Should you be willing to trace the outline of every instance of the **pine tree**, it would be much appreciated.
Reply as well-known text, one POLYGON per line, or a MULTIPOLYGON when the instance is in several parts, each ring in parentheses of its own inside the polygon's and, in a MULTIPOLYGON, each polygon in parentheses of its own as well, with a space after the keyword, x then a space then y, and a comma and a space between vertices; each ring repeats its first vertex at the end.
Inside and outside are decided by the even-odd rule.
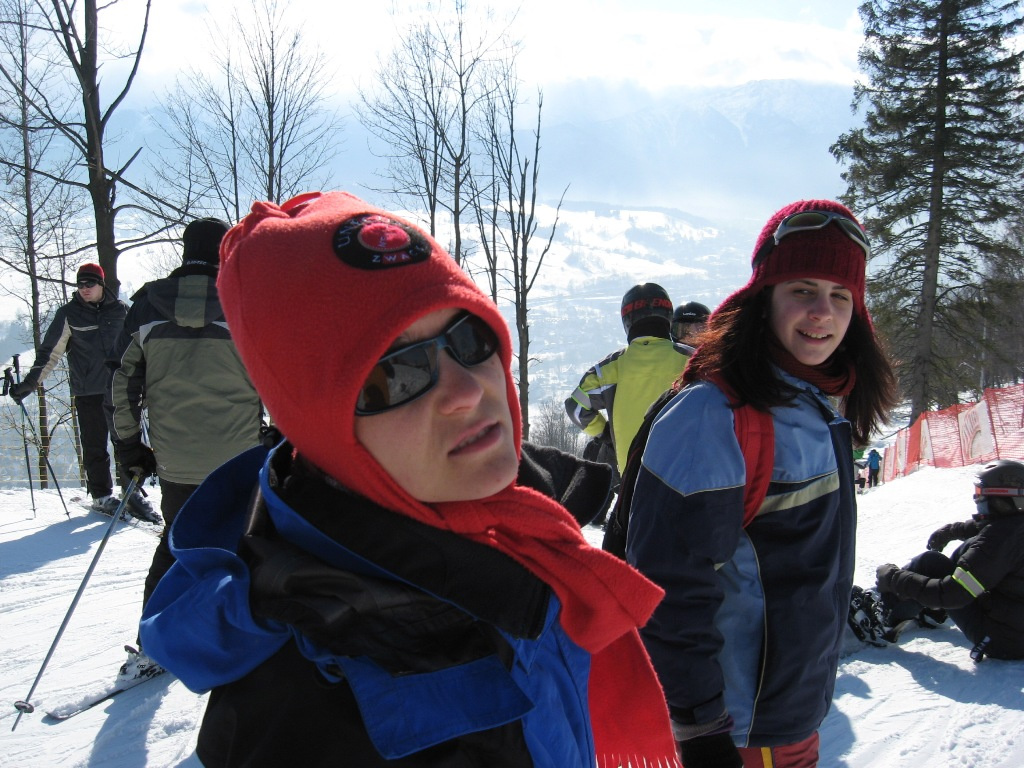
POLYGON ((949 374, 959 365, 940 337, 965 333, 962 302, 946 302, 945 297, 979 285, 988 266, 1008 256, 1001 228, 1014 206, 1024 159, 1024 126, 1020 118, 1022 54, 1012 50, 1008 44, 1024 23, 1019 0, 868 0, 859 7, 866 34, 859 61, 868 82, 856 84, 853 107, 866 110, 864 126, 842 135, 830 151, 846 167, 844 203, 863 214, 877 264, 871 284, 879 325, 899 363, 900 381, 912 405, 912 418, 949 397, 949 374))

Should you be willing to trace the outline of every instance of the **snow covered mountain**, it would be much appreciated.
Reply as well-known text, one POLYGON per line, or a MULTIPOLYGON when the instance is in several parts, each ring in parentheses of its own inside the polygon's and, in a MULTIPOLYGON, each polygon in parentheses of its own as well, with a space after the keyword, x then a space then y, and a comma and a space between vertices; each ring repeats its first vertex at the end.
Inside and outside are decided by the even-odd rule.
MULTIPOLYGON (((588 367, 626 343, 620 317, 621 296, 634 284, 653 281, 663 285, 676 305, 695 299, 712 308, 749 277, 749 251, 763 221, 736 221, 728 231, 707 220, 677 210, 611 206, 597 203, 570 203, 563 205, 554 242, 543 263, 541 275, 529 301, 531 334, 531 406, 535 408, 552 398, 565 399, 588 367)), ((546 205, 541 211, 536 249, 538 256, 555 215, 555 208, 546 205)), ((513 328, 513 313, 509 301, 498 301, 503 313, 513 328)))

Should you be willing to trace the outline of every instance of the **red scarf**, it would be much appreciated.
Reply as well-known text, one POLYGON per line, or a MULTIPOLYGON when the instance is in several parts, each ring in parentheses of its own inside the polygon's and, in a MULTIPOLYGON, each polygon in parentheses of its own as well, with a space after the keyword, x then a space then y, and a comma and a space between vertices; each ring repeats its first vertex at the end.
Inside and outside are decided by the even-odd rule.
POLYGON ((436 505, 444 520, 416 518, 500 550, 527 568, 553 589, 562 605, 560 624, 574 641, 592 654, 589 701, 598 765, 678 766, 664 695, 637 631, 647 620, 664 594, 662 590, 615 556, 587 544, 576 521, 561 505, 533 489, 513 486, 486 500, 444 503, 436 505))
POLYGON ((803 364, 785 348, 770 328, 768 332, 769 344, 769 353, 774 363, 789 374, 818 388, 827 395, 842 397, 848 395, 852 390, 856 382, 856 369, 846 356, 834 353, 823 363, 813 366, 803 364))

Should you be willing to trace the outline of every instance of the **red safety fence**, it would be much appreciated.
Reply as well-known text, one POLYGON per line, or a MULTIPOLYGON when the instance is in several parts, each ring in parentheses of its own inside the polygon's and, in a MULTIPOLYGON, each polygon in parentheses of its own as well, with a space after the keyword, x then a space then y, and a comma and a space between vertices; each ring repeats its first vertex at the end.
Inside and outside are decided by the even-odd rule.
POLYGON ((882 476, 885 481, 904 476, 924 466, 955 467, 982 463, 998 458, 1024 459, 1024 383, 1010 387, 985 390, 982 400, 976 403, 955 405, 942 410, 922 414, 913 425, 898 432, 893 443, 885 453, 882 476))

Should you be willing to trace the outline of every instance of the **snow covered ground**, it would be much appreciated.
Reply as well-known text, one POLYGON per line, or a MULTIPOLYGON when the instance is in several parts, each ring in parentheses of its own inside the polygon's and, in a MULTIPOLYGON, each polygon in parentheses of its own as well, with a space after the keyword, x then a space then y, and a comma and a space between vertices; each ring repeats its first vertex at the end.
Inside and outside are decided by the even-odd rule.
MULTIPOLYGON (((45 723, 43 711, 114 675, 125 657, 122 645, 134 642, 144 579, 156 541, 151 531, 119 524, 110 538, 87 587, 31 699, 37 711, 24 715, 14 732, 15 701, 25 698, 109 523, 71 503, 67 518, 55 491, 35 492, 37 512, 33 515, 28 491, 0 491, 0 766, 24 768, 87 766, 94 768, 195 768, 194 743, 205 702, 167 674, 64 723, 45 723)), ((833 708, 821 729, 821 766, 914 766, 1024 767, 1024 663, 987 660, 977 665, 970 660, 964 637, 949 624, 936 630, 907 630, 898 646, 871 649, 852 641, 840 667, 833 708)), ((874 582, 874 566, 889 561, 902 564, 923 548, 929 533, 941 524, 970 517, 973 468, 950 470, 925 469, 858 497, 860 509, 856 582, 867 587, 874 582)), ((586 536, 597 543, 602 532, 588 527, 586 536)), ((149 489, 153 501, 158 503, 158 489, 149 489)), ((64 489, 65 499, 82 491, 64 489)))

